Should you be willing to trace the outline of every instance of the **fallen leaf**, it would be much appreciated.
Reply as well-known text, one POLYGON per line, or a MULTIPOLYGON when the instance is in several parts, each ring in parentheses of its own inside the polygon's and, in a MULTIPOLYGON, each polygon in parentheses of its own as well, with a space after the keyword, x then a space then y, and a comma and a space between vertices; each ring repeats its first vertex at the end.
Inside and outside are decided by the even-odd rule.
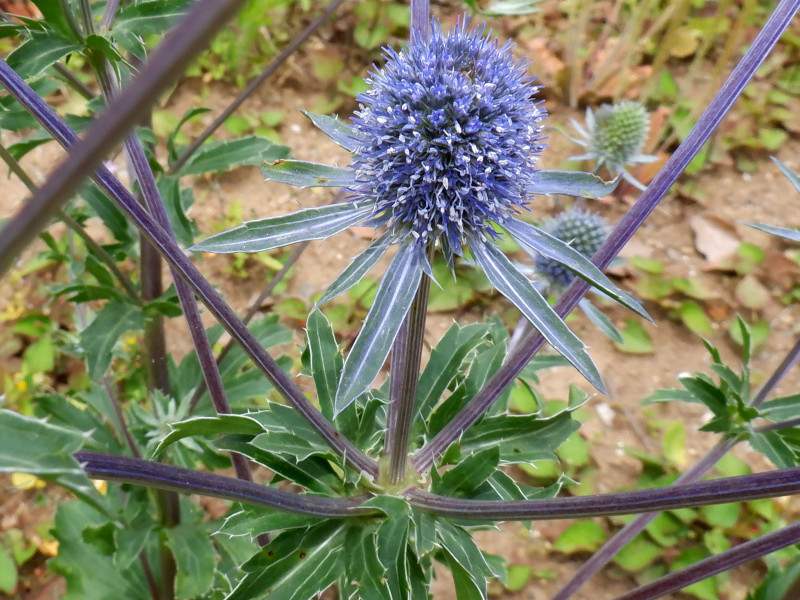
POLYGON ((800 279, 800 266, 794 260, 782 253, 778 252, 769 252, 765 257, 761 265, 761 269, 765 282, 784 288, 789 288, 797 283, 800 279))
POLYGON ((690 226, 695 236, 695 247, 706 259, 710 267, 714 267, 726 259, 736 254, 740 246, 740 241, 736 235, 733 226, 729 223, 719 218, 708 215, 695 215, 690 220, 690 226))

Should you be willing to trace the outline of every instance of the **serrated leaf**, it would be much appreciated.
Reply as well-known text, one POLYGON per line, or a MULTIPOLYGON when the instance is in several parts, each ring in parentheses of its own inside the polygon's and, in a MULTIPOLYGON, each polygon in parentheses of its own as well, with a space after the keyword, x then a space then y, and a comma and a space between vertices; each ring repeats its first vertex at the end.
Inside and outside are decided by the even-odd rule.
POLYGON ((436 535, 440 545, 450 560, 448 561, 455 578, 457 572, 452 570, 454 565, 460 568, 467 579, 463 580, 460 584, 456 581, 456 588, 459 600, 463 598, 486 598, 486 580, 494 575, 493 570, 487 562, 483 554, 477 547, 469 534, 461 528, 441 520, 436 520, 436 535), (473 596, 477 591, 481 596, 473 596), (475 586, 469 585, 470 580, 475 586))
POLYGON ((767 401, 762 404, 760 408, 760 415, 774 422, 782 421, 800 416, 800 394, 793 394, 795 395, 786 396, 767 401))
POLYGON ((214 417, 198 417, 170 424, 172 430, 159 444, 153 453, 155 457, 169 446, 182 439, 192 436, 211 436, 221 434, 257 435, 264 432, 264 427, 256 420, 245 415, 229 414, 221 414, 214 417))
POLYGON ((389 234, 385 234, 371 243, 368 247, 352 260, 334 281, 325 289, 316 306, 321 306, 359 283, 381 258, 394 240, 389 234))
POLYGON ((94 182, 90 182, 82 187, 79 192, 81 197, 90 207, 112 234, 116 240, 126 243, 132 240, 131 230, 130 225, 126 218, 116 205, 108 199, 104 193, 100 191, 94 182))
POLYGON ((557 262, 570 269, 577 275, 608 296, 646 319, 651 320, 648 314, 637 300, 619 288, 586 257, 567 243, 537 227, 515 219, 510 219, 502 225, 516 240, 529 247, 532 251, 557 262))
POLYGON ((529 194, 563 194, 577 197, 594 198, 601 198, 612 193, 620 181, 620 176, 609 182, 603 180, 598 176, 591 173, 583 172, 548 170, 541 170, 536 172, 536 181, 526 189, 529 194))
POLYGON ((537 460, 555 460, 555 451, 571 434, 579 429, 581 423, 572 419, 569 413, 565 411, 546 419, 535 415, 513 415, 503 414, 482 419, 463 435, 460 445, 463 454, 475 452, 492 447, 499 447, 501 462, 510 463, 530 462, 537 460))
POLYGON ((63 6, 59 0, 32 0, 32 2, 39 10, 42 14, 43 20, 48 26, 52 27, 63 37, 68 40, 78 41, 75 34, 66 17, 63 6))
POLYGON ((381 562, 378 556, 377 537, 373 528, 367 528, 360 525, 350 526, 345 535, 345 580, 347 585, 346 598, 349 590, 353 591, 352 598, 366 598, 378 600, 392 600, 392 595, 385 576, 386 568, 381 562))
POLYGON ((472 324, 464 326, 454 323, 432 351, 429 359, 419 379, 415 403, 413 422, 427 419, 431 412, 439 401, 450 383, 460 372, 460 368, 466 358, 473 349, 481 343, 488 331, 488 327, 483 324, 472 324))
POLYGON ((589 382, 600 391, 604 393, 605 389, 600 374, 579 338, 572 332, 525 276, 520 273, 503 253, 490 243, 484 243, 472 238, 470 245, 476 260, 494 286, 515 305, 552 346, 568 359, 589 382))
POLYGON ((71 53, 81 51, 84 47, 55 33, 33 33, 7 56, 6 61, 11 68, 23 79, 29 79, 35 77, 52 64, 71 53))
POLYGON ((433 489, 434 493, 450 496, 472 497, 476 489, 484 483, 497 469, 500 457, 500 449, 497 445, 492 447, 485 448, 469 454, 451 469, 445 472, 438 481, 433 489))
POLYGON ((302 210, 282 216, 246 222, 241 226, 210 237, 193 246, 190 250, 218 253, 247 252, 257 252, 309 240, 326 238, 357 224, 370 216, 373 210, 373 205, 349 202, 302 210))
POLYGON ((343 169, 327 165, 295 160, 282 160, 269 164, 262 165, 261 174, 268 180, 288 184, 302 188, 313 187, 347 187, 355 183, 355 172, 349 169, 343 169))
POLYGON ((206 143, 195 152, 179 170, 178 175, 194 175, 217 171, 226 171, 236 166, 249 165, 260 165, 265 161, 276 161, 288 156, 289 148, 275 144, 266 138, 257 136, 249 136, 231 140, 220 140, 206 143))
POLYGON ((0 472, 8 473, 21 472, 54 481, 75 494, 90 506, 103 510, 105 505, 96 489, 72 454, 81 448, 86 441, 85 433, 48 423, 39 419, 27 417, 5 409, 0 409, 0 472))
POLYGON ((217 533, 222 533, 229 536, 248 536, 252 539, 263 533, 299 528, 306 528, 320 523, 326 519, 322 518, 291 513, 254 506, 242 505, 242 509, 227 516, 217 533))
POLYGON ((87 368, 88 374, 91 379, 97 381, 104 375, 110 366, 113 356, 112 349, 121 336, 128 331, 142 329, 144 321, 143 314, 140 307, 128 303, 124 303, 112 300, 108 302, 96 315, 94 320, 81 333, 81 345, 86 352, 87 368))
POLYGON ((217 554, 208 533, 196 523, 186 523, 165 530, 166 542, 171 549, 177 565, 175 597, 180 600, 195 598, 203 595, 210 591, 214 582, 217 554))
POLYGON ((314 125, 340 146, 351 153, 355 151, 361 144, 359 138, 360 134, 357 129, 348 125, 336 117, 332 117, 327 115, 318 114, 303 110, 302 113, 311 120, 314 125))
POLYGON ((281 534, 242 566, 245 575, 225 600, 254 600, 264 598, 270 600, 306 600, 330 586, 344 569, 344 535, 348 528, 346 522, 331 520, 304 530, 292 530, 281 534))
POLYGON ((151 0, 127 4, 121 6, 115 18, 112 33, 122 36, 132 35, 139 36, 150 34, 160 34, 165 32, 185 14, 191 4, 191 0, 171 0, 167 3, 163 0, 151 0))
POLYGON ((332 327, 325 316, 319 311, 315 309, 308 317, 306 325, 311 374, 315 384, 320 409, 324 416, 330 420, 333 418, 335 395, 343 364, 343 359, 338 347, 332 327))
POLYGON ((414 239, 408 239, 401 246, 392 260, 382 280, 372 305, 345 362, 335 401, 335 413, 339 413, 367 389, 374 380, 386 359, 399 329, 409 310, 416 293, 423 271, 422 265, 426 259, 422 248, 414 239))

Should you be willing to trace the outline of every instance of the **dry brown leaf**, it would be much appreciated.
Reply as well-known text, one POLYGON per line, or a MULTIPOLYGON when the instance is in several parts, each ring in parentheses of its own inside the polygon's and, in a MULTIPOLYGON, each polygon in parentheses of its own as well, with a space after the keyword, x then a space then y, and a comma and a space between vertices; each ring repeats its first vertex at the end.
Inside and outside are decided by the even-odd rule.
POLYGON ((740 246, 740 240, 736 235, 732 224, 719 218, 708 215, 694 215, 690 220, 689 224, 695 235, 695 247, 706 259, 708 266, 712 268, 718 265, 728 258, 736 254, 740 246))

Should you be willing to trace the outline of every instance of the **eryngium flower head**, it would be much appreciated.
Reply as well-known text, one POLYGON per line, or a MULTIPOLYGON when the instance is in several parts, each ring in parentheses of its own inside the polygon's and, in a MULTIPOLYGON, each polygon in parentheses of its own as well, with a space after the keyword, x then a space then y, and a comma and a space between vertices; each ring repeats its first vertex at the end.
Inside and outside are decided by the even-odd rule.
MULTIPOLYGON (((544 223, 543 230, 557 238, 567 243, 587 258, 591 258, 605 242, 610 234, 611 228, 605 219, 600 215, 577 208, 573 208, 561 213, 544 223)), ((535 269, 544 278, 557 287, 566 287, 575 277, 574 273, 562 264, 550 258, 538 254, 535 259, 535 269)))
POLYGON ((605 168, 613 174, 622 173, 626 180, 643 189, 642 185, 631 177, 625 167, 653 161, 657 157, 641 154, 649 132, 649 113, 641 103, 633 101, 622 101, 615 105, 603 104, 594 112, 588 107, 586 113, 585 128, 573 119, 572 124, 580 134, 581 138, 572 140, 588 149, 585 155, 570 157, 575 160, 583 160, 592 159, 596 160, 595 171, 605 168))
POLYGON ((429 40, 414 34, 408 47, 398 52, 390 48, 385 49, 386 64, 367 79, 370 89, 357 97, 361 105, 353 120, 362 141, 353 164, 357 184, 351 188, 355 198, 375 202, 375 224, 386 224, 397 237, 413 236, 422 242, 442 242, 446 249, 459 253, 465 236, 474 235, 483 240, 493 235, 492 222, 501 224, 526 204, 528 186, 534 182, 536 161, 542 148, 541 123, 547 112, 532 97, 536 90, 526 69, 527 63, 513 58, 509 42, 501 46, 483 30, 469 30, 464 19, 446 36, 434 22, 429 40))

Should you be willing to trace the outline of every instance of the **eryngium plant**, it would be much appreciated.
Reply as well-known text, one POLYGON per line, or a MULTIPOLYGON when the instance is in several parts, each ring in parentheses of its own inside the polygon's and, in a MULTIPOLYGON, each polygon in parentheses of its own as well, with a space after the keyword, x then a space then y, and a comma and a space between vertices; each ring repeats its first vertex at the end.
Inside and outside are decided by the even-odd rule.
POLYGON ((641 154, 648 135, 650 124, 650 115, 640 102, 624 100, 616 104, 603 104, 594 112, 587 106, 584 127, 572 118, 571 123, 581 137, 572 140, 589 150, 583 155, 571 157, 571 160, 595 160, 595 171, 605 169, 613 174, 621 174, 625 180, 641 190, 645 187, 627 171, 628 167, 656 160, 656 156, 641 154))
MULTIPOLYGON (((103 166, 91 176, 219 320, 290 405, 263 402, 252 410, 178 422, 153 452, 174 461, 176 441, 207 436, 202 464, 217 465, 229 450, 268 467, 275 476, 268 486, 137 458, 147 448, 134 438, 124 447, 125 417, 108 406, 116 400, 98 393, 77 406, 55 394, 41 404, 49 419, 28 418, 7 410, 0 411, 0 470, 25 470, 58 481, 81 499, 64 505, 56 523, 63 549, 60 564, 70 579, 72 597, 171 598, 177 596, 243 600, 267 597, 306 600, 336 582, 341 598, 428 598, 434 560, 451 568, 459 599, 486 598, 487 579, 504 576, 502 562, 481 552, 470 538, 472 529, 502 520, 586 517, 652 511, 797 493, 800 487, 797 468, 673 487, 577 498, 550 498, 558 489, 532 489, 516 482, 498 466, 547 457, 578 426, 570 414, 586 396, 575 393, 567 410, 556 413, 511 414, 506 389, 518 375, 528 376, 552 361, 529 361, 545 341, 535 332, 505 355, 506 332, 498 322, 453 327, 435 348, 422 374, 410 358, 421 343, 415 309, 424 304, 416 294, 409 317, 399 328, 389 383, 336 406, 345 363, 329 324, 317 310, 309 314, 304 367, 315 383, 314 405, 235 316, 188 259, 172 237, 103 166), (148 512, 153 508, 140 486, 221 497, 236 502, 224 521, 214 523, 213 545, 202 515, 187 501, 182 504, 194 518, 155 523, 148 512), (390 442, 406 427, 408 443, 395 443, 404 457, 417 447, 410 462, 417 472, 399 480, 385 475, 390 442), (101 497, 86 475, 128 483, 101 497), (258 549, 249 537, 268 531, 276 535, 266 548, 258 549), (418 381, 408 412, 395 411, 418 381), (167 559, 170 546, 177 560, 155 563, 159 548, 167 559)), ((72 155, 0 235, 0 247, 14 256, 0 256, 0 269, 4 271, 33 232, 23 224, 41 226, 86 175, 93 158, 111 149, 137 115, 136 101, 146 105, 156 95, 176 61, 186 56, 192 24, 213 13, 215 2, 230 13, 230 2, 205 1, 187 18, 160 56, 155 75, 145 67, 131 94, 122 93, 83 143, 6 63, 0 60, 0 82, 72 155)), ((604 267, 624 245, 704 143, 800 7, 800 0, 785 0, 779 7, 698 123, 594 257, 604 267)), ((800 540, 800 525, 794 524, 669 575, 623 596, 627 600, 656 598, 718 572, 800 540)), ((335 184, 357 189, 354 172, 288 161, 265 169, 294 183, 335 184)), ((593 178, 537 171, 533 193, 566 191, 586 196, 609 189, 593 178)), ((750 383, 721 368, 718 382, 700 378, 718 390, 698 396, 721 414, 734 414, 719 405, 720 394, 742 408, 750 383)), ((344 228, 332 222, 330 233, 314 221, 362 210, 357 200, 325 212, 304 213, 315 240, 344 228)), ((316 114, 312 118, 337 141, 358 149, 358 130, 316 114)), ((576 305, 589 284, 575 278, 553 307, 562 318, 576 305)), ((284 236, 276 245, 307 239, 294 227, 300 219, 292 216, 263 228, 272 236, 284 236)), ((764 399, 800 355, 799 343, 755 397, 764 399)), ((412 2, 412 22, 420 33, 429 21, 426 2, 412 2)), ((752 435, 747 407, 736 415, 736 436, 752 435)), ((418 253, 419 238, 409 234, 398 240, 399 252, 418 253)), ((385 217, 371 206, 352 223, 385 217)), ((397 263, 426 273, 425 261, 397 263)), ((491 234, 474 247, 489 253, 491 234)), ((506 230, 517 221, 515 214, 497 224, 506 230)), ((462 250, 475 243, 464 231, 462 250)), ((767 433, 790 425, 775 421, 767 433)), ((568 255, 559 244, 552 254, 568 255)), ((94 39, 92 47, 110 48, 94 39)), ((775 399, 779 409, 788 399, 775 399)))
POLYGON ((505 231, 523 246, 563 266, 624 305, 646 316, 638 302, 620 289, 578 251, 552 235, 517 218, 536 193, 602 194, 613 188, 590 174, 539 171, 535 169, 542 146, 541 124, 546 115, 539 101, 525 62, 513 59, 510 44, 499 45, 484 29, 470 29, 465 19, 446 35, 434 20, 429 38, 416 31, 403 51, 385 48, 385 65, 372 73, 352 125, 320 115, 308 115, 317 126, 355 156, 349 170, 296 161, 281 161, 261 169, 266 178, 303 187, 318 185, 345 187, 350 195, 347 202, 247 223, 197 244, 193 249, 211 252, 259 251, 298 241, 324 238, 361 222, 385 228, 385 232, 354 260, 320 298, 320 305, 351 287, 374 265, 392 244, 399 246, 360 333, 348 355, 337 392, 336 411, 340 411, 368 388, 383 364, 415 296, 423 275, 431 275, 428 255, 440 249, 449 265, 468 248, 476 264, 482 268, 494 286, 518 307, 528 320, 598 389, 603 389, 601 378, 583 346, 534 287, 493 242, 505 231))

